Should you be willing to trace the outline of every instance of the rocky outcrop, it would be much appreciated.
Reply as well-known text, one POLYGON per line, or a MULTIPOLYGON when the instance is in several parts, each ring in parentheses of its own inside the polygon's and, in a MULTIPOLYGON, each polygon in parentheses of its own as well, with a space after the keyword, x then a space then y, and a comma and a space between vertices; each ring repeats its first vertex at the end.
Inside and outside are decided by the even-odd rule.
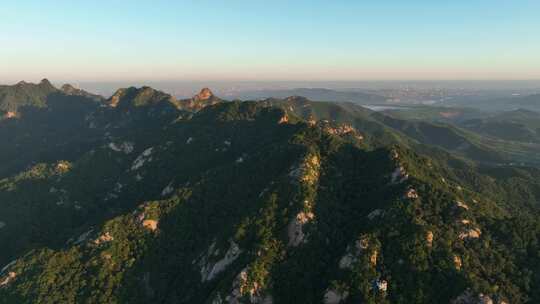
POLYGON ((10 272, 2 279, 0 279, 0 288, 7 285, 17 277, 17 274, 14 272, 10 272))
POLYGON ((152 231, 156 231, 158 227, 158 222, 157 220, 147 219, 142 222, 142 226, 147 229, 152 231))
POLYGON ((372 211, 367 215, 367 218, 370 220, 372 220, 380 216, 384 215, 384 211, 381 209, 376 209, 372 211))
POLYGON ((311 185, 315 184, 319 178, 320 165, 320 160, 318 156, 319 155, 311 154, 305 157, 296 167, 293 167, 289 174, 293 179, 299 182, 304 183, 311 185))
POLYGON ((456 203, 456 207, 459 208, 466 210, 469 210, 469 206, 463 202, 458 200, 459 201, 454 202, 456 203))
POLYGON ((480 237, 482 232, 481 231, 479 228, 472 228, 474 229, 469 229, 460 233, 458 237, 462 240, 469 239, 475 239, 480 237))
POLYGON ((196 101, 203 101, 208 100, 214 97, 215 97, 212 91, 208 88, 202 88, 200 92, 193 97, 193 100, 196 101))
POLYGON ((419 198, 419 196, 416 190, 412 188, 408 190, 407 191, 404 196, 406 198, 411 199, 415 199, 419 198))
POLYGON ((456 270, 461 270, 463 264, 462 259, 460 256, 456 255, 454 255, 453 259, 454 265, 456 270))
POLYGON ((390 176, 391 180, 391 184, 397 184, 402 183, 407 180, 409 176, 405 169, 402 165, 400 165, 392 172, 390 176))
POLYGON ((203 88, 200 92, 191 98, 187 99, 180 100, 176 103, 178 108, 181 109, 191 111, 198 111, 208 106, 216 104, 223 101, 214 95, 212 91, 208 88, 203 88))
MULTIPOLYGON (((326 133, 342 137, 345 136, 352 136, 359 140, 363 140, 364 137, 350 124, 340 124, 332 123, 327 120, 322 120, 315 123, 326 133)), ((308 124, 312 124, 312 123, 308 121, 308 124)))
POLYGON ((431 231, 427 231, 426 234, 426 245, 431 248, 433 244, 434 237, 434 233, 431 231))
POLYGON ((114 237, 108 232, 105 233, 101 235, 96 239, 92 242, 96 245, 98 245, 109 242, 114 240, 114 237))
POLYGON ((4 118, 9 119, 13 118, 17 118, 19 116, 18 112, 14 111, 8 111, 4 114, 4 118))
POLYGON ((376 266, 379 252, 378 252, 377 248, 373 248, 369 249, 370 245, 370 241, 368 235, 363 235, 355 242, 353 246, 350 245, 347 247, 345 255, 340 259, 339 264, 340 269, 352 269, 354 265, 358 263, 361 257, 364 252, 369 255, 369 261, 372 266, 376 266))
POLYGON ((208 250, 206 254, 201 257, 199 262, 201 278, 201 282, 206 282, 211 280, 215 278, 218 274, 222 272, 239 257, 242 251, 238 245, 233 240, 229 240, 229 247, 226 252, 224 256, 220 259, 216 261, 212 261, 219 253, 219 249, 216 248, 216 242, 212 243, 208 250))
POLYGON ((303 230, 304 225, 312 221, 315 217, 314 213, 312 212, 313 208, 312 204, 305 200, 303 210, 296 215, 290 222, 288 226, 288 234, 289 240, 288 245, 294 247, 295 247, 306 241, 306 236, 303 230))
POLYGON ((66 173, 71 170, 72 166, 72 165, 70 162, 63 160, 59 161, 58 161, 55 167, 55 172, 58 174, 62 174, 66 173))
POLYGON ((174 189, 172 180, 162 191, 161 194, 162 196, 166 196, 172 193, 173 193, 174 189))
POLYGON ((134 171, 139 169, 147 162, 152 161, 152 157, 151 156, 153 152, 153 147, 150 147, 145 150, 136 158, 131 167, 131 170, 134 171))
POLYGON ((325 293, 323 300, 323 304, 338 304, 347 299, 349 295, 350 294, 346 291, 340 291, 333 289, 328 289, 325 293))
POLYGON ((381 279, 374 281, 374 286, 377 291, 384 293, 386 293, 388 289, 388 282, 385 280, 381 279))
POLYGON ((110 142, 108 146, 110 149, 116 152, 122 152, 125 154, 129 154, 133 152, 134 148, 134 144, 131 142, 123 142, 118 144, 113 142, 110 142))
POLYGON ((250 268, 246 267, 237 275, 233 281, 232 286, 232 290, 229 295, 226 296, 224 301, 219 293, 215 298, 212 303, 219 303, 240 304, 244 303, 257 304, 273 304, 273 297, 270 295, 264 295, 262 285, 255 282, 250 282, 249 277, 248 269, 250 268), (249 302, 243 302, 242 299, 247 296, 249 302))
POLYGON ((77 88, 70 84, 64 84, 60 89, 64 94, 72 96, 77 96, 86 97, 92 99, 96 101, 100 101, 104 100, 104 98, 98 95, 90 93, 79 88, 77 88))
MULTIPOLYGON (((466 290, 463 294, 460 295, 456 298, 451 301, 451 304, 494 304, 494 303, 493 299, 489 296, 483 293, 475 294, 470 290, 466 290)), ((497 302, 499 304, 507 303, 506 302, 502 300, 497 302)))

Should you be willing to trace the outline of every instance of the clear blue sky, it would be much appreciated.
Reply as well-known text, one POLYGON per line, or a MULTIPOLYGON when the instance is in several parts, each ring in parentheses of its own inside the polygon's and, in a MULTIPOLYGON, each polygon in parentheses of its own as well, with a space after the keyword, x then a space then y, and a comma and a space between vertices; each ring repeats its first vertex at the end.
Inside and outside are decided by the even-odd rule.
POLYGON ((0 4, 0 83, 24 79, 32 81, 47 77, 53 80, 82 81, 133 80, 328 80, 403 79, 540 79, 540 1, 502 0, 407 1, 403 0, 352 1, 234 1, 135 1, 58 1, 10 0, 0 4))

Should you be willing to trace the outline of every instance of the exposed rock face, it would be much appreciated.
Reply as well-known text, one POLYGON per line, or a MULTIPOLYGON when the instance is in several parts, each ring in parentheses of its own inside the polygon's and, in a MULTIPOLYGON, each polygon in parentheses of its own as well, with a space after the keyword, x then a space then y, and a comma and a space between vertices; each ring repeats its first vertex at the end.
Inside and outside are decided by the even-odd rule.
POLYGON ((405 168, 404 167, 400 165, 391 173, 391 183, 393 184, 397 184, 402 183, 407 180, 409 176, 405 170, 405 168))
POLYGON ((387 292, 388 286, 388 282, 385 280, 378 280, 375 282, 375 286, 379 292, 387 292))
MULTIPOLYGON (((354 246, 348 246, 346 250, 346 254, 340 259, 339 266, 342 269, 351 269, 355 263, 359 261, 362 253, 369 248, 369 239, 367 235, 363 235, 355 242, 354 246)), ((370 256, 370 262, 372 265, 376 265, 378 253, 377 249, 373 249, 373 250, 370 256)))
MULTIPOLYGON (((452 299, 451 304, 494 304, 494 303, 493 299, 489 296, 481 293, 477 295, 473 294, 473 292, 469 290, 466 290, 465 292, 453 300, 452 299)), ((499 304, 507 303, 505 301, 499 301, 499 304)))
POLYGON ((97 101, 100 101, 104 98, 98 95, 87 92, 79 88, 74 87, 70 84, 64 84, 60 89, 64 94, 74 96, 81 96, 91 98, 97 101))
POLYGON ((202 101, 207 100, 213 97, 214 97, 214 95, 212 91, 208 88, 203 88, 198 94, 193 97, 194 100, 197 101, 202 101))
POLYGON ((114 238, 114 237, 109 234, 111 233, 107 232, 104 234, 103 234, 95 240, 94 239, 94 244, 99 245, 103 243, 109 242, 115 239, 114 238))
POLYGON ((18 113, 14 111, 8 111, 4 116, 4 118, 8 119, 12 118, 16 118, 18 115, 18 113))
POLYGON ((466 209, 464 210, 469 210, 469 206, 461 201, 456 201, 456 206, 459 208, 466 209))
POLYGON ((62 174, 66 173, 70 170, 72 166, 70 162, 66 161, 59 161, 56 165, 55 169, 57 173, 62 174))
POLYGON ((411 199, 417 199, 419 196, 416 190, 411 188, 412 189, 410 189, 406 192, 405 197, 411 199))
POLYGON ((278 122, 278 124, 283 124, 288 123, 289 119, 288 120, 288 115, 286 114, 284 114, 280 119, 278 122))
MULTIPOLYGON (((355 137, 357 139, 362 141, 363 137, 352 125, 348 124, 340 124, 332 123, 327 120, 322 120, 318 122, 315 123, 325 132, 333 135, 340 136, 351 135, 355 137)), ((308 121, 309 124, 312 124, 312 121, 308 121)))
POLYGON ((117 107, 120 102, 120 96, 117 91, 117 94, 113 95, 109 100, 108 105, 109 103, 109 106, 114 108, 117 107))
POLYGON ((133 152, 134 148, 134 144, 131 142, 123 142, 119 144, 112 142, 107 146, 110 148, 110 149, 116 152, 122 152, 126 154, 129 154, 133 152))
POLYGON ((214 279, 217 275, 223 271, 239 257, 242 251, 238 245, 233 240, 229 240, 229 247, 223 258, 214 262, 211 261, 212 258, 219 254, 219 250, 215 248, 216 244, 215 242, 210 246, 206 254, 199 260, 201 278, 202 282, 206 282, 214 279))
POLYGON ((370 263, 372 266, 376 266, 377 264, 378 252, 375 248, 375 251, 374 249, 370 256, 370 263))
POLYGON ((162 196, 166 196, 170 194, 174 191, 173 183, 172 181, 162 190, 161 194, 162 196))
POLYGON ((145 150, 136 158, 131 167, 132 172, 133 171, 138 169, 142 167, 145 163, 145 162, 153 160, 151 156, 153 152, 153 147, 150 147, 145 150))
POLYGON ((326 304, 338 304, 340 303, 347 298, 349 294, 346 291, 342 292, 338 291, 334 289, 330 289, 328 290, 327 290, 324 296, 323 303, 326 304))
POLYGON ((93 229, 90 229, 90 230, 86 232, 81 234, 77 239, 78 240, 75 240, 74 244, 79 244, 85 242, 93 231, 93 229))
POLYGON ((177 107, 183 109, 193 111, 197 111, 207 106, 216 104, 222 101, 213 94, 211 90, 207 88, 203 88, 200 92, 191 98, 178 101, 177 103, 177 107))
POLYGON ((320 160, 318 156, 313 154, 314 155, 307 155, 301 163, 297 167, 293 168, 289 174, 290 176, 299 181, 311 185, 315 184, 318 181, 319 177, 320 164, 320 160))
POLYGON ((478 238, 480 237, 482 232, 481 231, 479 228, 475 228, 462 232, 459 234, 459 238, 463 240, 466 239, 473 239, 478 238))
POLYGON ((426 242, 428 247, 432 247, 433 243, 434 235, 432 231, 428 231, 426 234, 426 242))
POLYGON ((303 230, 303 226, 314 219, 316 217, 312 211, 313 207, 308 201, 304 201, 304 210, 298 213, 294 219, 292 219, 288 226, 289 246, 295 247, 306 241, 305 238, 305 234, 303 230))
POLYGON ((456 270, 461 270, 462 266, 462 260, 460 256, 456 255, 454 255, 453 259, 456 270))
POLYGON ((0 280, 0 287, 2 287, 10 283, 10 282, 16 278, 17 274, 14 272, 9 272, 6 277, 5 276, 3 280, 0 280))
POLYGON ((158 221, 156 220, 152 220, 148 219, 143 221, 142 224, 143 227, 152 231, 156 231, 158 227, 158 221))
POLYGON ((221 300, 221 295, 218 294, 212 303, 221 303, 238 304, 247 303, 241 301, 243 297, 248 296, 249 303, 254 304, 273 304, 273 297, 270 295, 263 295, 262 286, 256 282, 252 282, 251 285, 248 279, 248 267, 246 267, 236 276, 233 282, 232 286, 232 290, 230 294, 225 297, 225 301, 221 300))
POLYGON ((375 218, 380 216, 384 214, 384 211, 380 209, 376 209, 374 210, 367 215, 368 219, 371 220, 375 219, 375 218))

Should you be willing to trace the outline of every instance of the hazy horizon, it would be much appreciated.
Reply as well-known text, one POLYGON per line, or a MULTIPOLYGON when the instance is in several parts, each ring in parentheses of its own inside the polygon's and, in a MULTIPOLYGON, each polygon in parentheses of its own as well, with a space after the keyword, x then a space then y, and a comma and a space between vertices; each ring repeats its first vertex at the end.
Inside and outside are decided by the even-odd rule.
POLYGON ((410 89, 439 89, 452 90, 501 92, 513 92, 527 94, 535 94, 540 92, 540 80, 380 80, 358 81, 289 81, 285 80, 277 81, 240 81, 218 80, 189 80, 167 81, 85 81, 81 82, 65 80, 61 81, 45 77, 38 79, 22 79, 15 82, 4 82, 0 81, 0 85, 14 85, 21 81, 29 83, 38 83, 45 78, 58 88, 65 84, 69 84, 86 91, 108 97, 120 88, 149 86, 181 98, 190 97, 197 93, 203 88, 208 87, 218 95, 226 97, 242 98, 245 93, 265 91, 267 92, 298 89, 327 89, 345 92, 361 91, 365 92, 370 91, 410 89))
POLYGON ((21 80, 36 81, 44 77, 58 81, 81 82, 204 81, 321 81, 446 80, 450 79, 473 80, 497 80, 540 79, 540 40, 535 39, 540 22, 537 16, 540 6, 538 1, 454 1, 450 4, 416 0, 403 3, 361 3, 357 1, 339 1, 330 3, 321 1, 275 1, 270 4, 256 1, 217 2, 213 1, 144 2, 140 1, 97 1, 90 3, 63 1, 32 1, 5 3, 0 12, 0 25, 3 31, 0 41, 5 46, 0 51, 0 82, 13 83, 21 80))

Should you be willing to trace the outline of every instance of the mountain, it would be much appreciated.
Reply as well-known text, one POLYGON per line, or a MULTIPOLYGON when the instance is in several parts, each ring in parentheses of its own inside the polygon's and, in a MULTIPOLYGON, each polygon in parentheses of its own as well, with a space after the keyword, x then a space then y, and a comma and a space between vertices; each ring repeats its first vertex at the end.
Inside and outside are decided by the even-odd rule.
POLYGON ((503 97, 495 98, 490 98, 485 100, 481 100, 473 102, 467 101, 451 101, 447 104, 454 105, 472 107, 480 109, 484 111, 492 112, 501 111, 511 111, 520 109, 524 109, 532 111, 540 112, 540 94, 531 94, 533 95, 521 96, 503 97))
MULTIPOLYGON (((80 96, 63 94, 70 105, 85 106, 84 132, 87 146, 74 139, 62 141, 70 156, 47 159, 35 154, 26 167, 0 178, 0 266, 0 303, 434 303, 536 303, 540 301, 540 219, 540 170, 534 167, 496 166, 462 159, 444 147, 446 143, 423 143, 407 134, 401 122, 388 121, 369 110, 357 106, 313 102, 305 98, 270 99, 259 102, 224 101, 205 90, 191 99, 177 100, 160 91, 145 87, 121 89, 108 100, 97 103, 80 96)), ((23 113, 20 118, 0 121, 0 130, 20 131, 12 126, 34 118, 23 113)), ((34 141, 34 150, 51 150, 50 142, 34 141)), ((48 135, 46 126, 59 122, 43 115, 43 135, 48 135)), ((18 158, 14 155, 0 159, 0 168, 18 158)), ((50 138, 60 129, 52 128, 50 138)), ((44 112, 57 113, 57 107, 44 112)))
POLYGON ((254 100, 264 99, 272 97, 275 98, 286 98, 292 96, 302 96, 311 100, 318 101, 349 102, 364 104, 382 103, 386 102, 386 98, 379 95, 369 93, 350 91, 339 91, 321 88, 294 88, 296 89, 276 90, 263 90, 243 92, 239 95, 230 97, 241 99, 256 99, 254 100))
POLYGON ((506 140, 528 142, 533 142, 540 143, 540 113, 522 109, 518 109, 518 110, 503 112, 481 119, 473 119, 465 121, 461 124, 465 127, 480 133, 506 140))
POLYGON ((64 84, 60 89, 64 94, 68 95, 85 97, 88 98, 93 99, 96 101, 103 101, 104 98, 102 96, 90 93, 81 89, 75 87, 69 84, 64 84))
POLYGON ((3 118, 0 118, 0 160, 2 164, 0 168, 0 177, 4 177, 22 170, 32 164, 43 161, 48 162, 60 159, 70 159, 91 147, 95 141, 99 141, 102 134, 88 123, 91 116, 101 105, 102 98, 80 92, 75 94, 56 89, 48 80, 44 80, 37 84, 21 82, 13 86, 0 86, 0 107, 7 111, 3 118))
POLYGON ((519 106, 531 108, 536 109, 536 110, 540 109, 540 94, 532 94, 534 95, 525 96, 518 99, 515 103, 519 106))
POLYGON ((217 104, 223 100, 215 96, 211 90, 207 88, 203 88, 198 94, 189 99, 180 100, 178 105, 180 109, 191 110, 191 111, 195 110, 199 110, 207 106, 217 104))
MULTIPOLYGON (((302 97, 290 97, 283 99, 272 98, 260 101, 267 105, 280 107, 286 111, 299 116, 306 120, 327 120, 351 126, 365 133, 365 142, 377 146, 383 146, 391 144, 400 144, 416 149, 424 150, 429 146, 439 148, 458 156, 477 162, 495 165, 503 165, 509 163, 519 163, 540 164, 539 145, 494 139, 474 130, 468 129, 460 124, 467 119, 444 120, 435 119, 433 115, 428 115, 424 107, 420 107, 420 114, 395 115, 396 109, 389 113, 372 111, 359 105, 350 103, 314 102, 302 97), (425 119, 418 119, 419 115, 425 119), (404 116, 410 119, 400 118, 404 116)), ((488 114, 475 112, 470 116, 486 117, 488 114)), ((409 112, 416 111, 416 107, 401 110, 401 112, 409 112)), ((469 115, 460 115, 464 118, 469 115)))
POLYGON ((12 86, 4 85, 0 86, 0 114, 6 117, 11 117, 15 116, 19 108, 26 106, 44 107, 46 104, 46 97, 50 94, 56 92, 57 90, 47 79, 43 79, 39 84, 33 84, 22 81, 12 86))

